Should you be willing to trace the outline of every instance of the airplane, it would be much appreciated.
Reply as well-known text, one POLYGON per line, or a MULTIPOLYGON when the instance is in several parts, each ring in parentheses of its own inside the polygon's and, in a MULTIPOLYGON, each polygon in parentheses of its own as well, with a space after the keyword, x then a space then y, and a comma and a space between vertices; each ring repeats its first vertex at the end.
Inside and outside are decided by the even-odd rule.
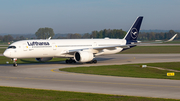
POLYGON ((139 16, 135 21, 123 39, 111 39, 107 38, 101 39, 49 39, 51 38, 47 39, 25 40, 19 41, 13 43, 5 50, 3 54, 4 56, 12 59, 13 61, 13 66, 17 66, 16 62, 18 58, 22 59, 23 58, 34 58, 38 61, 46 61, 50 60, 54 57, 57 57, 70 58, 65 61, 67 63, 77 63, 75 62, 82 63, 90 62, 93 63, 97 63, 97 61, 95 58, 96 56, 101 55, 110 54, 114 54, 133 47, 136 46, 138 36, 140 28, 143 18, 143 16, 139 16))

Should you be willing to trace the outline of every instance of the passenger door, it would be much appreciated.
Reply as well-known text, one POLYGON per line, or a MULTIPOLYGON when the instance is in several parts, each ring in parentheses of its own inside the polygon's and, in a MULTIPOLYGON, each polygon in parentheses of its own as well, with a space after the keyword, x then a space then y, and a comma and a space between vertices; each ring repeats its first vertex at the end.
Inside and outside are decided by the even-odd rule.
POLYGON ((28 50, 28 45, 25 43, 23 43, 23 50, 26 51, 28 50))

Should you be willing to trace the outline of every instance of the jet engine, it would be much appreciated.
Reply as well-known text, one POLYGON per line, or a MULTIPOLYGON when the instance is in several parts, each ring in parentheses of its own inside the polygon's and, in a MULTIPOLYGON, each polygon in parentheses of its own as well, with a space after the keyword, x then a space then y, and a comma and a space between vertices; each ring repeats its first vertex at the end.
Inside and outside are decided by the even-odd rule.
POLYGON ((88 52, 84 51, 78 51, 80 52, 75 52, 74 57, 75 61, 78 62, 83 62, 81 63, 86 62, 91 62, 89 61, 93 60, 94 56, 93 53, 88 52))
POLYGON ((36 58, 36 61, 43 62, 51 60, 53 57, 48 57, 44 58, 36 58))

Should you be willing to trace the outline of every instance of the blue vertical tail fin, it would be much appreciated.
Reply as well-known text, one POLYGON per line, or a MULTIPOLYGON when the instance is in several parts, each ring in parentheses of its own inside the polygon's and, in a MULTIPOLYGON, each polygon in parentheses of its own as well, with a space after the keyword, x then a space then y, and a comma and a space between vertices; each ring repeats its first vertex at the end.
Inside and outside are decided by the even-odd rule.
POLYGON ((136 42, 139 32, 143 18, 143 16, 139 16, 136 20, 132 26, 129 30, 124 38, 126 41, 127 39, 127 43, 132 42, 136 42))

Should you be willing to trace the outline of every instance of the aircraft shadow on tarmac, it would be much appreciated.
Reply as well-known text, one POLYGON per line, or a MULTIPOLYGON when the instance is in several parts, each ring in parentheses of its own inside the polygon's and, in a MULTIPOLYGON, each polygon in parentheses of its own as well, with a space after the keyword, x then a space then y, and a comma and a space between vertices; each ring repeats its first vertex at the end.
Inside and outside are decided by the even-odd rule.
POLYGON ((99 57, 95 59, 98 61, 102 61, 111 60, 115 58, 101 58, 99 57))
MULTIPOLYGON (((36 62, 27 60, 21 59, 22 62, 27 62, 24 64, 28 63, 26 64, 30 63, 37 64, 35 63, 40 64, 66 64, 65 61, 57 61, 43 62, 36 62)), ((99 57, 95 59, 98 61, 104 61, 113 59, 115 58, 101 58, 99 57)), ((75 64, 83 64, 81 63, 74 63, 75 64)), ((72 64, 73 64, 73 63, 72 63, 72 64)))
MULTIPOLYGON (((20 59, 22 62, 29 63, 36 63, 38 62, 28 60, 20 59)), ((43 62, 42 61, 42 63, 43 63, 43 62)))
MULTIPOLYGON (((36 65, 49 64, 66 64, 65 61, 54 61, 50 62, 52 61, 48 62, 37 62, 28 60, 20 59, 22 62, 26 62, 24 63, 20 63, 17 65, 36 65)), ((95 59, 98 61, 105 61, 115 59, 113 58, 101 58, 99 57, 95 59)), ((67 65, 78 65, 89 64, 91 63, 74 63, 70 64, 67 65)), ((10 66, 13 64, 3 64, 1 65, 0 66, 10 66)))

